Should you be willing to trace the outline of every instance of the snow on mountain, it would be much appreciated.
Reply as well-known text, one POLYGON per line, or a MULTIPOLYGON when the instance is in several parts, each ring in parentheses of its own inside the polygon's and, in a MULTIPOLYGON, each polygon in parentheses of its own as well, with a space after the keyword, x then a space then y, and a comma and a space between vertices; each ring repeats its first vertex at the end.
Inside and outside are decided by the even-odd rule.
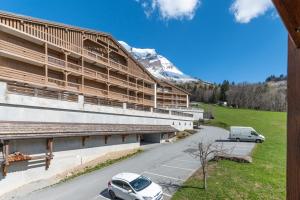
POLYGON ((171 62, 166 58, 163 56, 158 54, 155 49, 139 48, 132 47, 125 42, 121 41, 118 42, 138 60, 138 61, 142 63, 143 65, 151 74, 160 79, 166 79, 171 81, 180 82, 186 82, 197 81, 197 79, 195 79, 187 75, 182 72, 171 62))

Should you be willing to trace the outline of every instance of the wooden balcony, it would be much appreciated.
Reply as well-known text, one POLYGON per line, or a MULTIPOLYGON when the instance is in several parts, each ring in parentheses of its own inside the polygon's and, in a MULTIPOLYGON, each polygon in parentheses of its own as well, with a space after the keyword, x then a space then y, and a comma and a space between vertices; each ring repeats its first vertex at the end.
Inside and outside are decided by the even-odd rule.
POLYGON ((127 88, 128 87, 128 83, 127 80, 122 79, 112 76, 109 77, 110 82, 117 85, 122 86, 127 88))
POLYGON ((39 52, 22 47, 6 41, 0 40, 0 50, 2 54, 7 54, 14 57, 18 57, 22 60, 24 59, 29 60, 35 62, 44 63, 45 61, 45 55, 39 52))
POLYGON ((103 82, 107 82, 108 80, 108 75, 94 70, 88 68, 84 68, 84 75, 93 79, 97 79, 103 81, 103 82))
MULTIPOLYGON (((0 23, 2 27, 3 26, 11 31, 16 35, 20 37, 22 36, 23 34, 25 38, 29 38, 35 40, 40 44, 41 43, 47 42, 49 44, 48 47, 57 50, 62 48, 67 50, 71 52, 71 56, 72 54, 76 54, 76 57, 83 55, 89 59, 93 61, 110 67, 131 75, 137 78, 141 78, 145 80, 147 82, 151 84, 155 83, 145 79, 146 78, 144 73, 137 72, 135 71, 131 71, 129 72, 128 66, 123 65, 111 59, 104 57, 98 53, 92 52, 84 48, 78 46, 72 43, 66 41, 58 37, 56 37, 42 30, 27 25, 24 27, 24 31, 19 30, 19 29, 8 26, 4 24, 0 23)), ((39 58, 33 59, 36 61, 40 61, 44 62, 44 58, 42 57, 43 58, 39 58)), ((74 69, 79 72, 79 68, 78 70, 74 69)), ((40 54, 37 56, 40 57, 40 54)))
POLYGON ((84 92, 84 93, 94 96, 103 97, 107 98, 108 96, 108 91, 106 90, 101 89, 88 86, 84 86, 83 90, 84 92))
POLYGON ((154 101, 152 100, 144 99, 143 102, 144 105, 150 106, 154 106, 154 101))
POLYGON ((45 78, 44 76, 36 75, 31 73, 27 73, 22 71, 11 69, 3 67, 0 67, 0 78, 6 80, 14 81, 18 81, 27 83, 31 84, 37 84, 41 85, 45 84, 45 78))
POLYGON ((144 87, 144 90, 142 90, 146 93, 153 95, 154 93, 154 89, 152 88, 144 87))

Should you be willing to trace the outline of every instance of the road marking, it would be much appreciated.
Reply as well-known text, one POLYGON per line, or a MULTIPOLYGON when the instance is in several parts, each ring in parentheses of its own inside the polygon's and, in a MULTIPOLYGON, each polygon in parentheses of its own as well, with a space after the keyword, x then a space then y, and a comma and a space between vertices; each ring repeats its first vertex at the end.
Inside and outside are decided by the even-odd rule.
POLYGON ((166 165, 162 165, 163 167, 167 167, 171 168, 184 170, 189 171, 194 171, 195 169, 184 168, 172 166, 166 165))
POLYGON ((185 160, 175 159, 174 161, 184 162, 197 163, 201 163, 199 161, 185 160))
POLYGON ((175 180, 181 181, 185 181, 185 180, 178 178, 167 176, 163 175, 150 172, 146 171, 142 173, 145 174, 150 174, 156 176, 162 177, 175 180))
POLYGON ((99 196, 94 196, 96 197, 92 198, 92 200, 99 199, 112 200, 101 195, 97 195, 99 196))
POLYGON ((172 195, 165 193, 162 194, 168 197, 172 197, 172 195))

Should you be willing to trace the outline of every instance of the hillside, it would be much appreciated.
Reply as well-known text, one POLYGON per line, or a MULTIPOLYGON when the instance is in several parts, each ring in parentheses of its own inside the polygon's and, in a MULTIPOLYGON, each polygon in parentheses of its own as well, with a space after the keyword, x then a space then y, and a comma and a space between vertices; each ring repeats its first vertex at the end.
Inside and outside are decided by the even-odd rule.
POLYGON ((266 136, 266 141, 262 144, 258 144, 252 155, 253 163, 249 164, 239 163, 223 160, 212 166, 212 168, 209 172, 208 185, 208 190, 197 189, 202 186, 202 182, 198 171, 185 183, 183 187, 179 189, 172 199, 176 200, 219 199, 251 199, 255 200, 260 199, 285 199, 286 195, 285 179, 286 171, 285 165, 286 161, 286 113, 282 112, 271 112, 242 109, 233 109, 217 106, 200 105, 207 110, 212 110, 215 119, 208 123, 215 126, 223 125, 230 126, 234 125, 249 126, 253 127, 260 133, 266 136))

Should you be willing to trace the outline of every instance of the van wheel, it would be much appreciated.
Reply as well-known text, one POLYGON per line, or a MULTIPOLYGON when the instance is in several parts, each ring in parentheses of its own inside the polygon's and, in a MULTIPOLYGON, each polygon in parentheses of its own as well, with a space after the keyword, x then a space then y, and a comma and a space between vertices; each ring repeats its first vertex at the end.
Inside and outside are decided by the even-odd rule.
POLYGON ((258 140, 257 138, 256 143, 262 143, 262 142, 259 138, 258 140))
POLYGON ((240 142, 240 138, 236 138, 236 142, 240 142))
POLYGON ((111 190, 109 190, 109 194, 112 200, 115 200, 116 198, 116 197, 115 193, 111 190))

